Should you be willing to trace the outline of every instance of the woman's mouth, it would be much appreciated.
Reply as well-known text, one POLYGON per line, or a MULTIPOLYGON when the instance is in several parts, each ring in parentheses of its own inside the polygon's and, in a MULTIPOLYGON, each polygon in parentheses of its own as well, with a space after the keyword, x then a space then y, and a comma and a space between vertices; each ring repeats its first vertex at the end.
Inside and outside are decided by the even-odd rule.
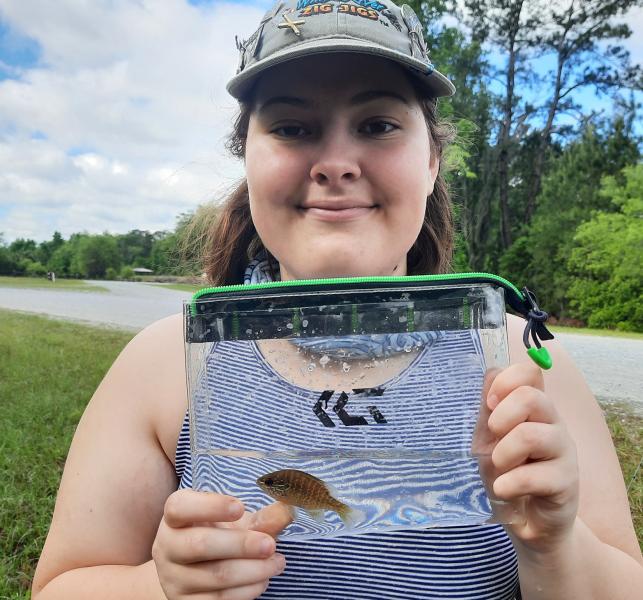
POLYGON ((356 220, 369 214, 378 206, 371 203, 350 201, 343 200, 341 201, 323 201, 306 203, 299 207, 301 211, 310 216, 320 220, 332 222, 356 220))

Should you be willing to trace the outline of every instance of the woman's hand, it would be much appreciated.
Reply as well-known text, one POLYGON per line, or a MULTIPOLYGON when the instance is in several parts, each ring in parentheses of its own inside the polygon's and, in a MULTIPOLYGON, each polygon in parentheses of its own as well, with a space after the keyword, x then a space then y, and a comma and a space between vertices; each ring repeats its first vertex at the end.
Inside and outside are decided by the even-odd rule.
POLYGON ((267 589, 270 578, 281 573, 285 567, 284 557, 275 552, 276 546, 274 538, 292 519, 290 511, 283 504, 275 503, 255 513, 244 513, 244 506, 239 500, 225 495, 187 490, 179 490, 168 497, 152 551, 160 583, 168 600, 188 599, 247 600, 260 596, 267 589))
POLYGON ((540 553, 555 551, 571 532, 578 511, 579 477, 575 445, 551 400, 545 395, 542 371, 532 363, 519 363, 500 371, 489 372, 486 377, 478 426, 474 435, 474 450, 491 452, 491 484, 496 497, 514 504, 523 513, 524 522, 506 526, 519 550, 540 553))

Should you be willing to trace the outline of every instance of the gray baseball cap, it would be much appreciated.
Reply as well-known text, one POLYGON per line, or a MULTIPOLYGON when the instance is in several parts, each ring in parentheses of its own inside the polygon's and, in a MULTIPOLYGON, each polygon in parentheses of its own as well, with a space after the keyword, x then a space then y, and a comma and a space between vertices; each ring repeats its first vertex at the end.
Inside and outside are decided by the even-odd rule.
POLYGON ((227 89, 232 96, 242 101, 262 73, 279 64, 311 55, 331 52, 368 54, 393 60, 406 69, 419 83, 429 97, 451 96, 456 89, 447 77, 435 70, 429 58, 420 21, 411 7, 405 4, 399 7, 390 0, 277 0, 276 4, 265 14, 254 34, 245 41, 237 41, 240 57, 237 73, 227 84, 227 89))

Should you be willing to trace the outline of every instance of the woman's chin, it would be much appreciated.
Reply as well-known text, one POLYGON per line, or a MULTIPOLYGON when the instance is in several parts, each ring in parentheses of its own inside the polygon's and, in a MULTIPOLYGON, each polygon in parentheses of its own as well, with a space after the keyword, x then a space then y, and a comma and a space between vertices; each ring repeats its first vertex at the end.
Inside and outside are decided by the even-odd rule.
POLYGON ((359 264, 339 264, 335 261, 326 263, 318 263, 314 264, 312 260, 311 263, 306 265, 293 265, 289 268, 281 264, 281 272, 282 280, 323 279, 361 277, 405 275, 405 269, 388 265, 368 265, 363 263, 359 264))

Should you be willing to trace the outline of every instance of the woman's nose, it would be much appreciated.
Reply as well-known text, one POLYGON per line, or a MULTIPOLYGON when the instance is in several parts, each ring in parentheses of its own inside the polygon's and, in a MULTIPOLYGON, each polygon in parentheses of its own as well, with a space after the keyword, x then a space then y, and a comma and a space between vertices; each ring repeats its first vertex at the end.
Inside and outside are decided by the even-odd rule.
POLYGON ((353 181, 361 177, 361 170, 359 164, 359 153, 353 142, 342 136, 335 136, 331 139, 327 139, 320 147, 310 171, 311 178, 319 185, 334 186, 353 181))

